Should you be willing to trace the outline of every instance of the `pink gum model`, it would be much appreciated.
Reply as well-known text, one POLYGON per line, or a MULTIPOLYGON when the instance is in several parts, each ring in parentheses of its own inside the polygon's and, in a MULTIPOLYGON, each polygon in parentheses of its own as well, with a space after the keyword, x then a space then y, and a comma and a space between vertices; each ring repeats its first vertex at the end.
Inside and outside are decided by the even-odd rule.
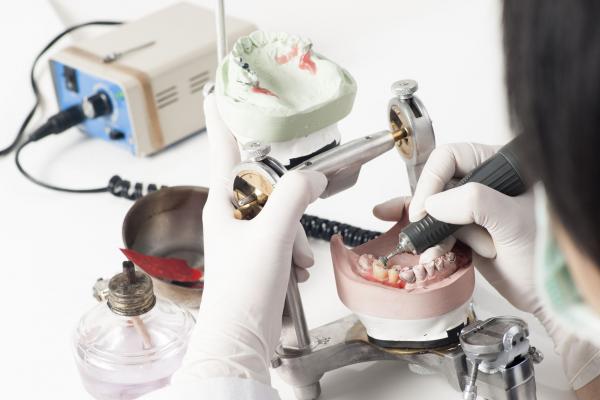
MULTIPOLYGON (((462 306, 470 300, 474 290, 474 271, 471 260, 471 250, 463 244, 458 243, 453 250, 457 255, 457 263, 460 258, 460 264, 455 272, 442 280, 429 285, 408 290, 389 286, 367 280, 359 275, 358 258, 363 254, 372 254, 376 257, 387 253, 397 244, 399 231, 409 222, 405 216, 400 222, 376 239, 353 249, 346 248, 338 234, 331 238, 331 251, 338 294, 344 305, 355 313, 388 319, 405 320, 425 319, 444 315, 462 306)), ((418 264, 419 256, 404 254, 391 259, 389 265, 411 266, 418 264)))

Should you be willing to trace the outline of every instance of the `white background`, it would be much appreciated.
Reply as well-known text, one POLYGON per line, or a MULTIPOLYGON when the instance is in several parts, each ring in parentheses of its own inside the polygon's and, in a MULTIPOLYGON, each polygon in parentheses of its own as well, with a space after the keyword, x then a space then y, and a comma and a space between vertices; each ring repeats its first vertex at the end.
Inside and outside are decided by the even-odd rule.
MULTIPOLYGON (((301 2, 228 0, 227 12, 269 30, 282 30, 310 37, 319 51, 348 69, 357 81, 359 89, 353 112, 339 124, 345 140, 386 128, 386 110, 391 82, 406 77, 420 82, 419 95, 433 119, 438 143, 465 141, 504 143, 509 137, 502 80, 502 52, 500 30, 500 3, 492 0, 448 1, 382 1, 305 0, 301 2)), ((72 195, 56 193, 35 186, 18 175, 11 156, 0 159, 0 305, 2 312, 0 327, 0 398, 87 399, 71 356, 71 334, 79 316, 96 303, 91 296, 91 287, 97 276, 107 277, 118 271, 122 257, 119 251, 121 222, 131 203, 108 195, 72 195)), ((66 26, 94 19, 132 19, 172 3, 166 0, 125 1, 27 0, 1 3, 0 8, 1 78, 2 82, 0 148, 10 141, 33 101, 27 74, 34 56, 50 38, 66 26)), ((22 160, 36 176, 60 184, 75 187, 103 186, 114 173, 138 181, 172 185, 183 184, 208 185, 207 138, 202 134, 152 158, 138 159, 106 142, 87 139, 75 131, 30 147, 22 160)), ((323 399, 344 398, 459 398, 460 394, 449 391, 441 377, 419 377, 408 373, 404 365, 377 363, 352 367, 327 375, 323 381, 323 399)), ((317 201, 308 212, 380 231, 388 226, 373 219, 370 210, 375 203, 410 192, 403 164, 398 154, 391 152, 365 167, 356 187, 331 199, 317 201)), ((314 242, 317 261, 311 281, 301 286, 309 324, 314 327, 347 314, 335 292, 327 244, 314 242)), ((546 399, 570 398, 557 358, 551 354, 551 343, 533 321, 534 343, 546 351, 547 360, 537 369, 540 398, 546 399)), ((485 285, 475 295, 482 309, 498 313, 515 313, 485 285)), ((46 71, 40 71, 48 112, 53 111, 53 95, 46 71)), ((292 398, 290 390, 275 377, 274 383, 284 398, 292 398)), ((213 1, 206 0, 195 3, 211 6, 213 1)))

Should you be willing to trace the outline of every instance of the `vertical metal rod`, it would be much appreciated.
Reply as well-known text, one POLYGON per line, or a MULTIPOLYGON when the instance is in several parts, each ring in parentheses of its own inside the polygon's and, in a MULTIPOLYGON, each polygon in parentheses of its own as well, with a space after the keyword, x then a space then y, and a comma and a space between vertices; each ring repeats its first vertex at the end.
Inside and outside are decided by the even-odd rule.
POLYGON ((479 361, 471 361, 471 368, 463 393, 463 400, 477 400, 477 389, 476 382, 478 374, 479 361))
POLYGON ((219 64, 223 60, 227 52, 227 42, 225 20, 225 13, 224 0, 216 0, 217 4, 215 18, 216 16, 217 42, 217 52, 219 64))
POLYGON ((407 170, 410 188, 411 188, 411 195, 414 195, 419 178, 424 167, 424 164, 420 164, 418 165, 410 166, 410 168, 407 164, 407 170))
POLYGON ((304 313, 301 297, 299 291, 297 279, 295 272, 295 268, 292 265, 286 297, 286 308, 296 336, 296 346, 294 346, 290 343, 283 343, 284 347, 296 347, 299 349, 304 349, 310 347, 310 336, 304 313))

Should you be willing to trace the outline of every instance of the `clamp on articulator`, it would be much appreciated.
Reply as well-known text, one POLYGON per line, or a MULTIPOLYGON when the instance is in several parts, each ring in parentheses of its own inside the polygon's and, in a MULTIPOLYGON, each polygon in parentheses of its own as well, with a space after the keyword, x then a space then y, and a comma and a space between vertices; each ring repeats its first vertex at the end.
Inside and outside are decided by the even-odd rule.
MULTIPOLYGON (((272 362, 273 368, 277 368, 284 380, 294 387, 296 397, 300 400, 317 399, 321 393, 319 381, 325 372, 360 362, 380 360, 398 360, 443 374, 453 388, 464 393, 464 399, 476 399, 478 390, 482 397, 492 399, 536 399, 533 363, 541 362, 542 354, 529 345, 527 324, 520 319, 509 317, 493 318, 478 322, 473 314, 469 325, 463 329, 456 344, 442 349, 387 349, 369 342, 365 329, 355 316, 349 316, 310 331, 307 326, 296 277, 292 268, 285 303, 281 343, 272 362)), ((417 82, 403 79, 392 86, 394 97, 389 101, 388 112, 390 129, 365 136, 321 153, 289 170, 307 169, 321 172, 328 178, 328 184, 321 197, 326 198, 351 187, 356 183, 362 165, 395 147, 406 162, 410 185, 413 192, 426 160, 435 146, 435 139, 431 120, 421 101, 415 95, 417 82)), ((269 156, 269 146, 253 141, 243 148, 249 157, 235 168, 232 201, 235 207, 234 216, 239 219, 251 219, 261 211, 279 179, 287 170, 280 162, 269 156)))
MULTIPOLYGON (((430 153, 435 146, 435 141, 431 121, 421 101, 414 95, 418 86, 414 80, 400 80, 391 87, 394 95, 389 104, 390 129, 367 135, 319 154, 294 167, 290 170, 313 170, 321 172, 328 178, 328 184, 321 197, 325 198, 352 187, 357 181, 362 165, 395 147, 406 162, 412 190, 416 185, 417 179, 430 153)), ((234 189, 233 202, 236 209, 234 214, 237 219, 250 219, 258 214, 268 199, 277 181, 287 170, 280 162, 269 156, 270 146, 258 142, 250 142, 243 147, 248 159, 237 166, 234 172, 234 189)))

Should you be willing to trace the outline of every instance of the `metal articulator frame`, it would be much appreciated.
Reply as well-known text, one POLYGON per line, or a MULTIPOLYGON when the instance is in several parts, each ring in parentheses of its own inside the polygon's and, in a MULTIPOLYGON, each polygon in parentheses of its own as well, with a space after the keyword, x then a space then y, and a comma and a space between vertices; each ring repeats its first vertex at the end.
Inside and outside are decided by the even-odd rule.
MULTIPOLYGON (((279 346, 272 361, 272 367, 277 369, 283 380, 294 388, 294 392, 299 400, 308 400, 317 399, 321 393, 319 381, 325 373, 346 366, 362 362, 386 360, 404 362, 408 364, 415 364, 445 376, 451 387, 459 393, 463 391, 472 367, 460 345, 437 349, 419 350, 385 349, 368 342, 364 327, 353 314, 310 331, 311 345, 303 349, 286 348, 284 344, 279 346)), ((479 396, 495 400, 530 400, 536 398, 533 363, 536 361, 535 348, 530 348, 529 354, 518 358, 506 367, 485 373, 479 372, 477 384, 479 396)))

